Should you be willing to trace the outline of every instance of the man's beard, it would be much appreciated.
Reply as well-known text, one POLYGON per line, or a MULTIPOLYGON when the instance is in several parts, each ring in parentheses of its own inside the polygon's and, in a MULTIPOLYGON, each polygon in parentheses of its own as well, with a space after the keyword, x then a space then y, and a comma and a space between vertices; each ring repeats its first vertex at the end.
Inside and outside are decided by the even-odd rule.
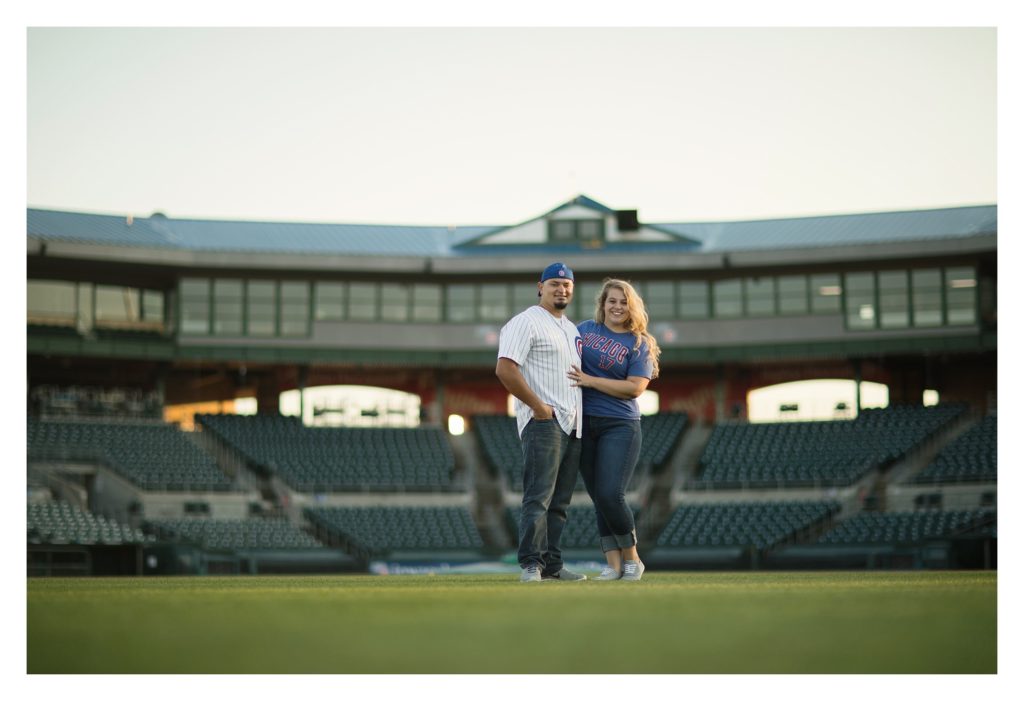
POLYGON ((562 310, 566 309, 569 303, 567 299, 562 303, 560 303, 556 300, 553 304, 553 308, 557 310, 562 310))

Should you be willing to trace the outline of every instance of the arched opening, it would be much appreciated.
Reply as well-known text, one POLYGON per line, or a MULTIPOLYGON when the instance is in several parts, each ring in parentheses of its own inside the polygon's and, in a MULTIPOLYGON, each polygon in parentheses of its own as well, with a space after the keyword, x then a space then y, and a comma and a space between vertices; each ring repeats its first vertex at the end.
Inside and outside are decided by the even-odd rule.
POLYGON ((304 425, 311 426, 382 427, 415 427, 420 424, 421 410, 421 398, 417 395, 395 390, 376 387, 336 385, 308 387, 304 391, 292 390, 280 393, 279 410, 282 415, 301 416, 304 425))
MULTIPOLYGON (((817 379, 772 385, 750 391, 746 397, 749 422, 761 423, 795 420, 839 420, 857 417, 857 381, 845 379, 817 379)), ((888 386, 880 383, 861 381, 860 386, 860 408, 885 407, 889 402, 888 386)))

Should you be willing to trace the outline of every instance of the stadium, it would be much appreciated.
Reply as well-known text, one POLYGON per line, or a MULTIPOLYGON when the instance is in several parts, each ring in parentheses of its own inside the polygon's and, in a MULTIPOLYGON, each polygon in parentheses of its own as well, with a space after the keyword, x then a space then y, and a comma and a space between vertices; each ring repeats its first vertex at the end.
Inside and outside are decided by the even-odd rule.
MULTIPOLYGON (((433 627, 451 622, 453 604, 472 613, 480 595, 525 613, 539 596, 568 616, 594 594, 625 602, 648 590, 652 609, 629 635, 650 642, 669 620, 698 629, 709 622, 674 610, 681 590, 699 598, 712 621, 736 626, 730 596, 747 595, 773 608, 772 626, 803 633, 803 655, 738 657, 721 627, 701 658, 670 640, 639 655, 627 672, 995 672, 997 257, 996 205, 713 223, 645 223, 639 207, 616 208, 582 195, 514 225, 437 226, 277 223, 27 210, 27 553, 30 672, 600 672, 585 652, 601 641, 585 634, 576 643, 579 654, 521 669, 515 656, 480 659, 473 636, 459 641, 425 625, 415 606, 430 608, 433 627), (663 357, 644 408, 642 457, 628 493, 648 574, 634 591, 586 583, 524 593, 514 586, 521 455, 508 395, 494 374, 499 328, 535 300, 538 275, 553 260, 569 263, 577 276, 570 318, 590 319, 602 278, 627 278, 643 296, 663 357), (231 651, 209 646, 208 655, 137 656, 131 640, 96 663, 77 655, 66 623, 75 602, 166 595, 170 611, 187 596, 220 601, 188 625, 223 620, 254 588, 283 597, 275 616, 308 605, 329 626, 348 626, 363 644, 350 657, 323 656, 317 624, 294 620, 288 657, 239 656, 247 638, 239 634, 231 651), (824 655, 803 606, 869 581, 879 586, 848 621, 831 620, 833 640, 859 640, 866 620, 878 627, 875 641, 824 655), (387 614, 353 604, 350 619, 316 607, 325 590, 356 600, 405 601, 387 614), (372 642, 382 630, 394 631, 414 631, 407 657, 372 642), (948 608, 932 610, 912 593, 922 581, 948 608), (911 649, 889 646, 895 625, 911 649), (430 652, 439 634, 445 654, 430 652), (434 611, 435 593, 450 607, 434 611)), ((580 483, 563 540, 567 559, 585 568, 601 556, 591 504, 580 483)), ((114 611, 94 610, 106 633, 125 625, 114 611)), ((492 624, 483 611, 469 626, 492 624)), ((149 630, 143 610, 132 625, 149 630)))

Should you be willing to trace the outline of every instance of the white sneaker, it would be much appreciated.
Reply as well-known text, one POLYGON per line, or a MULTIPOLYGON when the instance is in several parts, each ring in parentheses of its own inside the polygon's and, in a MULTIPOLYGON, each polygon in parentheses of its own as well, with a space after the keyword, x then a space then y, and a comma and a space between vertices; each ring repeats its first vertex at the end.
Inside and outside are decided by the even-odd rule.
POLYGON ((586 575, 573 572, 563 567, 553 574, 542 574, 542 580, 578 581, 582 581, 587 579, 586 575))
POLYGON ((593 580, 600 581, 604 581, 617 580, 622 576, 621 572, 607 565, 602 569, 601 574, 594 578, 593 580))
POLYGON ((633 561, 625 560, 623 564, 622 581, 638 581, 640 580, 645 569, 643 562, 639 560, 633 561))
POLYGON ((528 564, 523 570, 521 575, 520 582, 541 582, 541 571, 537 564, 528 564))

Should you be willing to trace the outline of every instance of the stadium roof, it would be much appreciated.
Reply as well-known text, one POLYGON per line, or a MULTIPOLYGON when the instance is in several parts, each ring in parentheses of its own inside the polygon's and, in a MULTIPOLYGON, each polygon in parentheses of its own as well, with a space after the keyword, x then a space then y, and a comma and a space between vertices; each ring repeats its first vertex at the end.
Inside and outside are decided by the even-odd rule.
MULTIPOLYGON (((997 205, 985 205, 908 211, 726 222, 651 223, 643 226, 674 238, 666 241, 608 241, 599 250, 590 245, 505 244, 492 246, 473 241, 512 226, 455 227, 301 223, 184 219, 170 218, 158 213, 145 218, 28 208, 27 237, 52 243, 227 253, 351 255, 393 257, 470 257, 496 254, 534 254, 556 249, 560 253, 640 252, 713 253, 850 246, 895 242, 928 241, 996 235, 997 205)), ((612 214, 613 210, 583 195, 539 217, 544 217, 573 204, 612 214)))

